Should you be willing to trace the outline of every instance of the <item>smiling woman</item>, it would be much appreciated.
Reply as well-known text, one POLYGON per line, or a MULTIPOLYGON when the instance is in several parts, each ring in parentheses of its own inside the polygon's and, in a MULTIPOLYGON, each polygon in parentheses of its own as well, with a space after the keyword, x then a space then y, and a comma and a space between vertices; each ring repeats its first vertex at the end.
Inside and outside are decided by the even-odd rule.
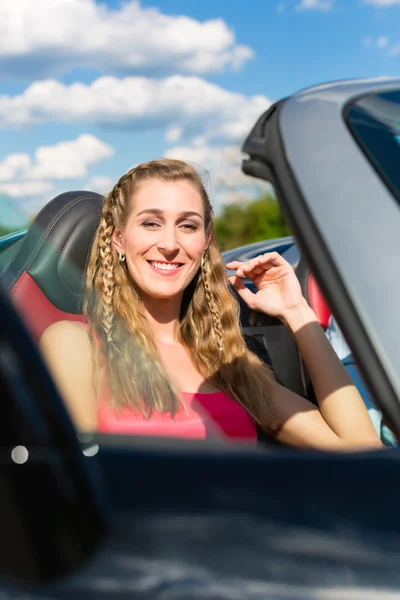
POLYGON ((41 347, 78 429, 202 438, 214 435, 256 442, 256 427, 261 427, 271 436, 288 445, 329 449, 377 447, 381 446, 362 401, 328 342, 313 312, 306 302, 291 266, 278 253, 269 253, 245 262, 228 263, 227 268, 237 273, 228 280, 251 308, 280 318, 291 331, 302 353, 318 398, 319 409, 277 383, 270 369, 247 347, 240 328, 237 302, 230 290, 213 229, 213 211, 201 178, 193 167, 179 160, 162 159, 138 165, 120 179, 106 199, 87 268, 86 324, 59 322, 48 328, 42 337, 41 347), (254 295, 242 282, 242 276, 251 279, 258 290, 254 295))
POLYGON ((153 298, 169 298, 173 295, 178 299, 195 275, 199 267, 199 263, 209 244, 209 235, 204 225, 204 214, 201 197, 191 182, 184 180, 168 182, 149 179, 140 183, 135 194, 135 202, 127 219, 113 230, 113 243, 121 258, 126 259, 129 273, 143 293, 153 298), (148 276, 148 267, 163 279, 148 276), (153 208, 156 203, 163 208, 153 208), (180 212, 177 207, 184 207, 180 212), (168 281, 163 280, 167 277, 168 281))

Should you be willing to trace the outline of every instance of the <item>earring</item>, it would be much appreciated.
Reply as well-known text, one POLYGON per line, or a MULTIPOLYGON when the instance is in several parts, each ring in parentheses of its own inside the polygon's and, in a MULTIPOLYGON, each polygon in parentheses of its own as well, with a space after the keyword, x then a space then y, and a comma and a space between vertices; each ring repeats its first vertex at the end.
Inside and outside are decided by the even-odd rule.
POLYGON ((123 253, 119 253, 119 258, 120 262, 124 262, 125 260, 125 255, 123 253))
POLYGON ((204 264, 204 253, 201 259, 201 268, 203 268, 204 264))

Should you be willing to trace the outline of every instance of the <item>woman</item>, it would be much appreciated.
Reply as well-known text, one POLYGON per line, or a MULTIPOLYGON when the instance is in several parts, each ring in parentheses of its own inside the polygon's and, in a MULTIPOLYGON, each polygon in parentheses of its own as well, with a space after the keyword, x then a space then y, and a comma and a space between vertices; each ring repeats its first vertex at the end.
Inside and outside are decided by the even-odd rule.
POLYGON ((225 266, 237 274, 229 282, 251 308, 277 317, 283 321, 294 337, 309 372, 318 399, 319 409, 276 382, 270 370, 247 348, 240 331, 237 303, 230 291, 213 229, 211 204, 200 177, 192 167, 182 161, 161 159, 136 166, 120 179, 106 199, 101 220, 92 248, 87 271, 87 297, 84 309, 88 326, 70 322, 59 322, 51 326, 42 337, 41 348, 78 429, 200 437, 214 433, 256 442, 256 424, 282 443, 293 446, 333 450, 381 447, 361 398, 327 340, 311 308, 307 305, 292 267, 276 253, 269 253, 244 263, 232 262, 225 266), (252 279, 258 290, 254 295, 241 281, 244 276, 252 279))

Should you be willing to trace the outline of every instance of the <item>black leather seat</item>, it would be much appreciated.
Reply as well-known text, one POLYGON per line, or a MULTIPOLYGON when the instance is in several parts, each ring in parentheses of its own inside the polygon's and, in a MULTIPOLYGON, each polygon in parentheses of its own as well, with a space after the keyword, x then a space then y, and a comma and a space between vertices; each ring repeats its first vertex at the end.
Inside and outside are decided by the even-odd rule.
POLYGON ((39 213, 29 228, 23 240, 7 268, 1 276, 3 283, 9 290, 14 303, 34 338, 38 341, 46 328, 54 322, 61 320, 83 321, 82 311, 84 272, 90 247, 96 230, 100 221, 104 197, 89 191, 73 191, 61 194, 48 203, 39 213))

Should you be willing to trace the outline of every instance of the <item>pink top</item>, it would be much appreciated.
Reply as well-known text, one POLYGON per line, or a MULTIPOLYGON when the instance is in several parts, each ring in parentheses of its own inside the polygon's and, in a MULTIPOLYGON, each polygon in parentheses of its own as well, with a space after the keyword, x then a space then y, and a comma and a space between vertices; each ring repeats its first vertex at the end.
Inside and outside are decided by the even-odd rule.
POLYGON ((180 408, 175 417, 171 417, 170 413, 153 413, 150 419, 144 418, 141 412, 127 408, 118 413, 109 406, 107 390, 103 382, 98 413, 98 424, 100 432, 108 433, 175 437, 197 439, 204 439, 208 437, 226 437, 257 444, 257 432, 254 422, 244 408, 224 392, 204 393, 181 393, 187 410, 180 408))
POLYGON ((107 406, 106 397, 102 400, 98 415, 99 431, 107 433, 111 433, 175 437, 197 439, 221 436, 254 443, 257 443, 257 434, 255 425, 248 413, 238 403, 223 392, 216 392, 212 393, 181 393, 187 407, 187 415, 182 407, 173 419, 169 413, 154 413, 150 419, 145 419, 140 412, 135 412, 130 409, 126 409, 119 413, 107 406))

